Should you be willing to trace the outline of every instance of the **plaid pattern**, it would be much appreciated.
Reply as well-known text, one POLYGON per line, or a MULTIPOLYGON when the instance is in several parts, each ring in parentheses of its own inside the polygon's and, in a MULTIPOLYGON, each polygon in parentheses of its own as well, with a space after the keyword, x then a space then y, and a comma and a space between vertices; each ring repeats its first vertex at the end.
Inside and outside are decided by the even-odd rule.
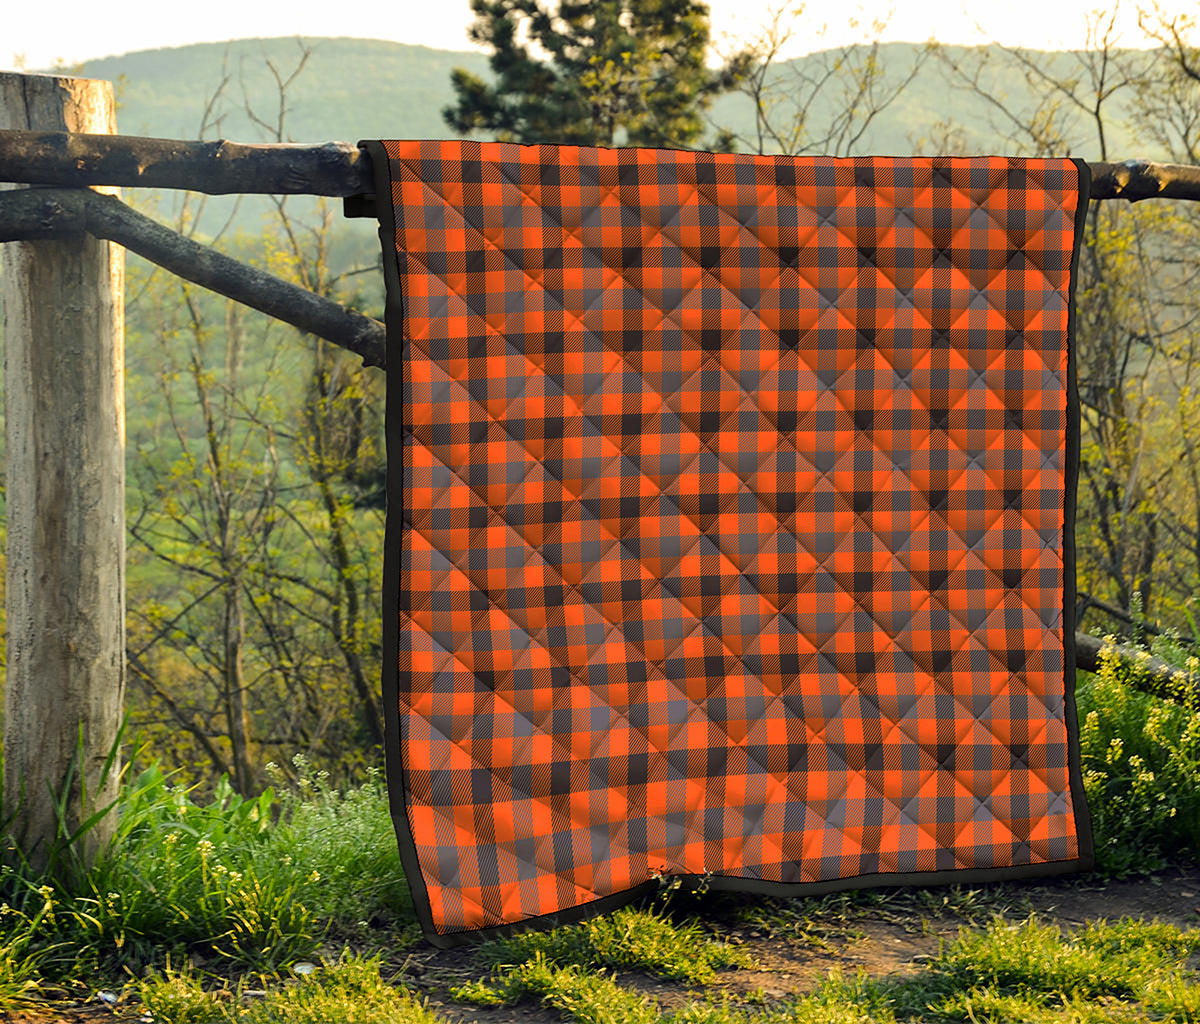
POLYGON ((415 895, 431 940, 526 921, 628 892, 656 875, 709 875, 728 888, 916 878, 966 880, 1089 866, 1066 655, 1064 515, 1074 483, 1067 466, 1071 280, 1084 169, 1071 160, 803 158, 460 141, 390 141, 373 144, 391 186, 391 208, 403 325, 389 321, 389 367, 403 382, 389 396, 389 471, 404 512, 395 571, 396 706, 403 799, 394 805, 415 895))

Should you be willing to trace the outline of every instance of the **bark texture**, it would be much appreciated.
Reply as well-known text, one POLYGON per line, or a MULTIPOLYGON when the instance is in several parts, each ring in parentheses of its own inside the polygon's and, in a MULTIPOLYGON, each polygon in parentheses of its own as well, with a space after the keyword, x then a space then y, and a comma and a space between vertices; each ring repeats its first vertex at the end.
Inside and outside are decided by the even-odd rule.
POLYGON ((0 180, 61 185, 107 184, 184 189, 212 194, 255 193, 341 196, 373 191, 370 156, 352 143, 335 141, 317 144, 244 144, 225 140, 197 141, 100 134, 66 134, 61 131, 26 131, 7 134, 0 142, 0 180))
POLYGON ((1090 165, 1092 172, 1091 199, 1124 199, 1132 203, 1151 198, 1200 200, 1200 167, 1157 163, 1146 160, 1133 159, 1115 163, 1094 163, 1090 165))
POLYGON ((211 247, 193 241, 134 210, 114 197, 97 195, 85 189, 36 188, 17 194, 0 194, 0 241, 52 238, 82 232, 113 241, 188 280, 328 340, 362 358, 364 365, 386 368, 385 328, 382 323, 228 256, 211 247))
MULTIPOLYGON (((251 193, 356 196, 373 193, 372 161, 366 150, 344 141, 309 144, 242 144, 226 140, 194 141, 100 134, 69 135, 59 131, 10 131, 0 135, 0 181, 72 186, 101 184, 177 188, 212 194, 251 193)), ((1124 199, 1133 203, 1150 197, 1200 199, 1200 168, 1133 159, 1121 162, 1092 162, 1092 199, 1124 199)), ((359 217, 373 215, 370 201, 351 205, 359 217)))
MULTIPOLYGON (((1 247, 7 464, 7 672, 4 733, 4 814, 15 812, 12 835, 35 867, 79 862, 58 860, 56 798, 63 799, 67 832, 116 799, 119 757, 105 763, 116 747, 124 695, 125 530, 124 501, 123 249, 84 233, 74 237, 8 243, 1 247)), ((115 104, 110 82, 54 76, 0 73, 0 128, 116 133, 115 104)), ((114 832, 115 812, 105 816, 74 848, 87 863, 114 832)))

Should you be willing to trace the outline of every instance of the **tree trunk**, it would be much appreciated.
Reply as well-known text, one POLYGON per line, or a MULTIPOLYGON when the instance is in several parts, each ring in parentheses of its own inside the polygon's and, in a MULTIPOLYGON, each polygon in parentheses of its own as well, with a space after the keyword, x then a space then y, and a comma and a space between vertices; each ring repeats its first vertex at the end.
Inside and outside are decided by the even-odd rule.
MULTIPOLYGON (((116 798, 119 761, 116 748, 125 687, 124 640, 125 587, 123 310, 124 251, 116 245, 81 234, 73 238, 7 243, 2 247, 7 467, 7 673, 4 732, 4 815, 15 812, 11 834, 35 867, 67 870, 55 847, 60 828, 51 792, 62 799, 68 833, 116 798)), ((115 134, 115 104, 110 82, 57 76, 0 73, 0 128, 115 134)), ((76 851, 87 864, 113 835, 116 815, 112 811, 87 832, 76 851)))
POLYGON ((243 663, 245 628, 241 597, 242 578, 246 569, 238 550, 234 523, 237 488, 235 480, 225 480, 226 465, 220 440, 232 427, 240 366, 241 328, 236 305, 226 302, 224 371, 225 381, 220 397, 219 424, 214 421, 207 384, 201 385, 199 356, 195 364, 197 386, 204 388, 202 403, 205 412, 214 494, 218 507, 217 519, 221 548, 221 566, 226 575, 224 586, 223 665, 225 700, 235 789, 246 798, 254 794, 256 780, 251 723, 247 700, 243 663))
POLYGON ((338 577, 338 586, 346 601, 346 616, 343 624, 339 606, 335 605, 332 610, 332 632, 351 676, 351 680, 359 700, 365 726, 371 743, 381 747, 384 742, 384 729, 381 713, 372 689, 366 678, 360 655, 361 623, 358 591, 352 575, 352 564, 344 533, 344 523, 327 476, 322 475, 318 482, 330 529, 331 552, 338 577))
MULTIPOLYGON (((340 601, 334 603, 331 609, 331 632, 350 673, 370 741, 376 747, 384 744, 384 725, 380 708, 363 669, 360 653, 361 623, 358 591, 352 575, 351 559, 345 536, 344 520, 329 481, 332 473, 325 414, 330 408, 331 400, 327 352, 322 339, 318 338, 313 372, 318 401, 313 403, 312 422, 313 460, 312 475, 320 491, 329 524, 332 560, 338 576, 338 588, 346 603, 346 616, 343 624, 340 601)), ((356 452, 334 454, 333 459, 353 458, 356 452)))
POLYGON ((244 624, 238 580, 234 578, 228 582, 225 591, 224 644, 225 701, 231 748, 231 758, 234 774, 233 785, 242 796, 249 797, 254 794, 256 778, 251 743, 251 731, 248 708, 246 703, 243 667, 244 624))

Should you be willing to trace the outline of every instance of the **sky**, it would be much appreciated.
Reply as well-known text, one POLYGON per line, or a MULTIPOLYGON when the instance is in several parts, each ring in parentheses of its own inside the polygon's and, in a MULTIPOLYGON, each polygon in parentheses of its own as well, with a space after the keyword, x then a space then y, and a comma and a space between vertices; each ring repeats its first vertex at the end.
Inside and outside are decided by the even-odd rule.
MULTIPOLYGON (((59 60, 69 64, 146 49, 259 36, 347 36, 376 38, 443 49, 487 51, 469 42, 466 31, 473 17, 468 0, 402 0, 376 5, 341 5, 322 0, 291 0, 285 6, 245 0, 206 0, 198 7, 152 0, 116 0, 99 8, 92 0, 58 0, 51 20, 40 3, 8 3, 0 27, 0 70, 47 69, 59 60)), ((785 20, 793 35, 778 57, 783 59, 876 36, 886 41, 924 42, 932 38, 944 43, 970 45, 993 41, 1039 49, 1084 48, 1090 13, 1098 7, 1097 0, 941 0, 929 3, 906 0, 852 0, 836 4, 808 3, 809 11, 797 0, 708 0, 714 47, 709 64, 719 63, 718 52, 731 53, 739 41, 751 41, 769 24, 773 10, 800 11, 798 18, 785 20), (888 24, 877 34, 872 26, 882 18, 888 24)), ((1149 45, 1138 27, 1134 2, 1126 0, 1116 6, 1119 46, 1149 45)), ((1200 11, 1196 0, 1158 0, 1171 13, 1200 11)), ((545 8, 557 7, 556 0, 542 1, 545 8)))

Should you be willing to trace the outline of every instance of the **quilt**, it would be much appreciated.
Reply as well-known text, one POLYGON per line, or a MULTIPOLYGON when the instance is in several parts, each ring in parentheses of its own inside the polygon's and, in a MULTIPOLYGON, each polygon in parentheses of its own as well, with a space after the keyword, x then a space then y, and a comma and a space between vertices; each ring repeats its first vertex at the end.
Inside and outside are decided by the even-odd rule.
POLYGON ((1080 443, 1074 343, 1074 291, 1089 167, 1071 158, 816 158, 454 140, 369 140, 386 280, 388 473, 383 608, 387 775, 400 854, 426 938, 440 947, 606 912, 679 875, 690 885, 790 896, 858 887, 1008 880, 1092 868, 1093 837, 1081 779, 1074 693, 1074 507, 1080 443))

